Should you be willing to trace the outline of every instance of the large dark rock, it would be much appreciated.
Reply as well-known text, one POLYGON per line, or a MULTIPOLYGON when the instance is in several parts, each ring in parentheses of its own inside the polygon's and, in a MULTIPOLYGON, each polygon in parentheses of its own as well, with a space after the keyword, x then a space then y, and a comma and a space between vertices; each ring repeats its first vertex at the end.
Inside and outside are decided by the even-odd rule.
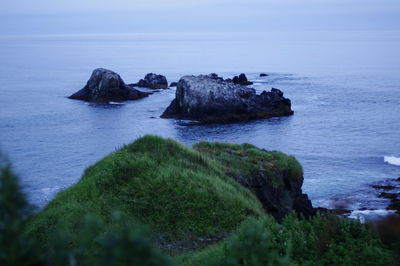
POLYGON ((235 121, 244 121, 252 119, 285 116, 293 114, 290 100, 283 97, 283 93, 277 89, 273 89, 269 92, 263 91, 259 96, 254 89, 236 84, 232 82, 226 81, 214 74, 209 75, 191 76, 183 76, 178 83, 175 98, 164 112, 161 117, 166 118, 171 118, 195 120, 207 123, 235 121))
POLYGON ((245 177, 232 175, 231 177, 244 186, 250 189, 254 193, 261 203, 266 212, 270 214, 280 221, 288 214, 293 211, 306 217, 310 217, 316 213, 315 209, 313 208, 312 203, 307 194, 303 194, 302 191, 303 177, 294 180, 288 171, 281 171, 279 178, 283 183, 282 185, 278 186, 274 184, 272 179, 263 171, 260 171, 252 176, 245 177))
POLYGON ((249 81, 248 80, 245 74, 243 73, 238 76, 234 76, 232 80, 233 83, 245 86, 247 85, 251 85, 254 83, 249 81))
POLYGON ((116 73, 110 70, 99 68, 94 70, 92 74, 85 87, 77 92, 68 97, 71 99, 75 99, 93 102, 105 102, 112 101, 119 102, 129 100, 134 100, 148 96, 148 95, 152 93, 142 92, 126 85, 120 76, 116 73))
POLYGON ((146 75, 145 78, 140 80, 137 84, 132 84, 140 87, 141 87, 153 89, 164 89, 168 88, 168 84, 167 80, 165 76, 152 73, 150 73, 146 75))

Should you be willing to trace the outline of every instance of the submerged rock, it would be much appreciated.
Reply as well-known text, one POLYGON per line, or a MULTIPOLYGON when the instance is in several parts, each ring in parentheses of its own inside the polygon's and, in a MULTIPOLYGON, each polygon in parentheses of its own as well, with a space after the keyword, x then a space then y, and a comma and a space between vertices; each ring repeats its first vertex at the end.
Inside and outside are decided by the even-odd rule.
POLYGON ((224 80, 215 74, 210 75, 190 76, 183 76, 178 83, 175 98, 164 112, 161 117, 166 118, 172 118, 196 120, 207 123, 235 121, 244 121, 252 119, 285 116, 293 114, 290 100, 283 97, 283 93, 279 90, 273 88, 270 92, 264 91, 257 96, 255 89, 240 85, 224 80))
POLYGON ((164 89, 168 88, 168 84, 167 80, 165 76, 152 73, 150 73, 146 75, 144 79, 142 79, 136 84, 132 84, 132 85, 140 87, 148 88, 153 89, 164 89))
POLYGON ((142 92, 126 85, 120 76, 116 73, 110 70, 99 68, 93 71, 91 76, 84 88, 73 94, 68 98, 94 102, 105 102, 112 101, 119 102, 129 100, 134 100, 142 98, 147 96, 152 93, 142 92))
POLYGON ((244 85, 244 86, 248 85, 252 85, 254 83, 249 81, 248 80, 245 74, 243 73, 238 76, 234 76, 232 80, 233 83, 235 84, 244 85))
POLYGON ((330 209, 322 207, 321 207, 314 208, 315 211, 323 215, 332 214, 340 216, 349 216, 347 215, 351 214, 352 210, 344 208, 336 208, 330 209))
POLYGON ((383 198, 391 199, 395 199, 400 195, 399 193, 395 193, 381 192, 378 197, 383 198))

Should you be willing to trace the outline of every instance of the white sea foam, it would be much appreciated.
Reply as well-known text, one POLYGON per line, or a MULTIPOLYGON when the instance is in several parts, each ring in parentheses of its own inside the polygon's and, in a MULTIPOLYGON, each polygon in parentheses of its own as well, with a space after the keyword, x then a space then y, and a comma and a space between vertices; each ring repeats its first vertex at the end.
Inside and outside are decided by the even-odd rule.
POLYGON ((353 219, 357 219, 361 222, 363 223, 368 220, 377 220, 386 217, 387 215, 395 213, 395 211, 391 210, 386 210, 380 209, 378 210, 356 210, 352 211, 350 215, 348 217, 353 219))
POLYGON ((384 162, 385 162, 392 165, 400 166, 400 158, 393 156, 385 156, 384 158, 384 162))

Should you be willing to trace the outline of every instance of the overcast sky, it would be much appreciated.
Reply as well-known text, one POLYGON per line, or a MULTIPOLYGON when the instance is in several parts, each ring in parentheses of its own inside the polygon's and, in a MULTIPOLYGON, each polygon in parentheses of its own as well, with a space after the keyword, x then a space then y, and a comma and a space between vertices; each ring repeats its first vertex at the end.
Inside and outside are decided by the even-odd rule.
POLYGON ((252 32, 290 30, 400 30, 400 0, 278 0, 274 1, 264 0, 133 0, 1 0, 0 13, 0 34, 36 34, 125 33, 148 32, 217 32, 221 31, 236 32, 248 31, 252 32))

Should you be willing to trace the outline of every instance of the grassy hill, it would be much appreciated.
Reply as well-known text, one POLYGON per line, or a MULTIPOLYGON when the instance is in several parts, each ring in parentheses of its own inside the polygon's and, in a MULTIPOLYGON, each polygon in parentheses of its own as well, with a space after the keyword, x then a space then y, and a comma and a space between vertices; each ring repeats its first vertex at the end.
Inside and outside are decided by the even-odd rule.
POLYGON ((90 213, 100 216, 106 223, 104 230, 112 224, 111 213, 117 209, 133 223, 144 224, 150 226, 161 243, 171 243, 174 249, 174 243, 178 241, 181 246, 186 242, 190 245, 202 238, 222 238, 237 227, 247 217, 252 216, 257 217, 264 214, 261 205, 252 193, 230 178, 225 175, 221 166, 198 152, 182 145, 173 140, 152 136, 146 136, 107 156, 85 171, 80 181, 68 189, 60 193, 40 212, 33 216, 29 224, 28 233, 35 236, 43 243, 47 243, 50 236, 51 228, 56 226, 61 220, 74 235, 79 235, 80 223, 85 214, 90 213))

